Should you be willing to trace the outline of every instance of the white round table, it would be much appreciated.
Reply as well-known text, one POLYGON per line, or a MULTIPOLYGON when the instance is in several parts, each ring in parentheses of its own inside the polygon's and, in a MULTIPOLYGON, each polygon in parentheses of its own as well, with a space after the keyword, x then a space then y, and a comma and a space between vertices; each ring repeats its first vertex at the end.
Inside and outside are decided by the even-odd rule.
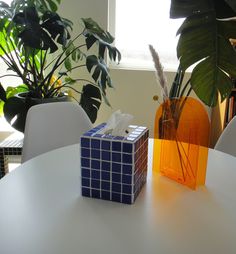
POLYGON ((210 150, 209 155, 206 185, 193 191, 164 177, 151 172, 150 166, 147 182, 133 206, 107 201, 82 197, 80 190, 80 160, 79 145, 72 145, 48 153, 35 158, 22 165, 13 172, 4 177, 0 182, 0 254, 128 254, 236 254, 236 158, 217 151, 210 150))

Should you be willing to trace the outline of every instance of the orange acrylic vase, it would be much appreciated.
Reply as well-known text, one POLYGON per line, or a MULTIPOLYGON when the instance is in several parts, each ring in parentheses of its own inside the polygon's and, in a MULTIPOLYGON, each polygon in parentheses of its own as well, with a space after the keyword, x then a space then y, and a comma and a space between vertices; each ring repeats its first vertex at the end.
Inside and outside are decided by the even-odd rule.
POLYGON ((204 185, 205 181, 208 153, 208 149, 210 129, 210 124, 208 115, 202 103, 195 99, 190 97, 180 99, 168 100, 159 107, 156 113, 154 131, 153 164, 153 170, 159 170, 161 174, 166 176, 193 189, 200 185, 204 185))

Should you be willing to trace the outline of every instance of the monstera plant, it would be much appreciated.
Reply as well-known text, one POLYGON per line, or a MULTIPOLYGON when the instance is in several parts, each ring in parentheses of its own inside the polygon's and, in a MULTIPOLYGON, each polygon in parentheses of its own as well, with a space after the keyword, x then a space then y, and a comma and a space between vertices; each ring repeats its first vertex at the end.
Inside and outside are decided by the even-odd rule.
POLYGON ((112 87, 112 83, 108 68, 105 61, 106 53, 111 60, 119 62, 121 56, 119 51, 112 44, 114 39, 109 32, 105 31, 94 21, 90 18, 81 18, 82 22, 81 32, 73 37, 71 35, 73 24, 70 20, 62 17, 56 12, 61 0, 13 0, 10 5, 0 1, 0 57, 8 67, 9 73, 3 73, 1 77, 12 76, 16 76, 20 78, 22 82, 18 87, 13 86, 5 88, 4 84, 0 84, 0 97, 4 115, 9 122, 18 130, 23 131, 27 111, 34 104, 47 102, 63 99, 73 91, 80 95, 78 102, 87 113, 93 123, 97 117, 97 112, 103 99, 109 105, 106 95, 106 87, 112 87), (84 69, 86 68, 91 78, 83 77, 84 69), (70 74, 74 70, 73 76, 70 74), (22 96, 18 93, 23 92, 22 96))
POLYGON ((173 18, 186 18, 176 34, 180 35, 177 50, 177 55, 179 59, 181 72, 184 73, 190 66, 194 66, 189 83, 196 94, 207 106, 215 106, 217 103, 219 92, 222 100, 229 96, 233 85, 232 78, 236 78, 236 53, 235 49, 230 42, 230 39, 236 38, 236 21, 231 17, 236 17, 236 2, 233 0, 197 0, 199 1, 191 0, 171 0, 170 17, 173 18))

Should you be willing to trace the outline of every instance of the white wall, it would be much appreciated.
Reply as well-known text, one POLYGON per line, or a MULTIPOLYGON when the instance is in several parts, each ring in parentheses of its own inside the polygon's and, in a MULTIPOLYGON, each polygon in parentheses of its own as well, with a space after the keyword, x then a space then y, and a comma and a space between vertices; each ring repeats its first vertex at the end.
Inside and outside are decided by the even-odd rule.
MULTIPOLYGON (((156 109, 159 104, 151 99, 155 94, 160 95, 159 85, 156 83, 154 71, 140 70, 131 70, 111 69, 111 75, 115 88, 114 90, 109 89, 107 92, 108 98, 113 107, 111 108, 103 104, 99 112, 97 123, 106 121, 112 112, 118 109, 131 114, 134 115, 134 119, 133 124, 136 124, 146 126, 150 129, 150 136, 152 136, 156 109)), ((81 17, 90 17, 95 20, 105 29, 108 25, 108 0, 62 0, 60 11, 64 16, 69 18, 74 21, 75 25, 81 17)), ((171 83, 175 73, 167 73, 168 82, 171 83)))
MULTIPOLYGON (((161 94, 159 86, 156 81, 154 71, 140 70, 124 70, 112 69, 111 73, 115 86, 114 90, 109 89, 108 95, 109 99, 112 104, 112 109, 108 108, 106 105, 102 105, 97 121, 101 122, 106 120, 113 110, 114 111, 120 109, 124 112, 134 115, 134 124, 147 126, 150 130, 150 136, 153 136, 153 131, 155 115, 157 109, 159 105, 158 101, 153 101, 153 96, 156 95, 160 96, 161 94)), ((167 73, 167 77, 169 81, 173 80, 175 73, 167 73)))

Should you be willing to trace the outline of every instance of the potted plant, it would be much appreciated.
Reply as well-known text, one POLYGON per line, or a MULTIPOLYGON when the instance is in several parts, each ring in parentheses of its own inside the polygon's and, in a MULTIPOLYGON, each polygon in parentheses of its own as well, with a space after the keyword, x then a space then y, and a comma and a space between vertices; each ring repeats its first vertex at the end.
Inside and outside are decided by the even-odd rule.
POLYGON ((159 60, 158 54, 151 45, 150 48, 161 87, 163 95, 163 102, 156 112, 154 134, 155 139, 154 144, 154 168, 158 167, 161 173, 166 176, 193 189, 205 183, 206 170, 208 154, 207 148, 209 143, 210 127, 209 118, 204 106, 200 101, 188 96, 193 90, 203 103, 211 107, 217 105, 218 93, 220 93, 222 101, 230 95, 233 84, 232 77, 236 78, 236 51, 231 43, 231 39, 236 38, 236 21, 228 18, 236 17, 236 4, 231 1, 215 0, 206 1, 202 0, 197 1, 193 0, 186 1, 180 0, 171 0, 170 16, 173 18, 186 18, 176 34, 180 35, 177 47, 177 55, 180 63, 170 90, 168 89, 162 66, 159 60), (185 70, 194 65, 190 78, 185 84, 184 82, 185 70), (157 138, 161 139, 161 147, 158 146, 157 138))
POLYGON ((230 95, 233 86, 232 77, 236 78, 236 52, 229 40, 236 38, 236 21, 228 18, 236 17, 236 5, 234 1, 226 0, 212 0, 208 1, 202 0, 197 1, 193 0, 186 1, 176 0, 171 1, 170 18, 186 18, 176 34, 180 35, 177 48, 177 54, 180 64, 175 81, 172 87, 170 97, 175 96, 175 93, 182 95, 177 91, 187 91, 182 87, 183 76, 188 67, 195 65, 188 83, 199 98, 207 105, 211 107, 217 105, 218 93, 220 93, 222 101, 230 95))
POLYGON ((72 38, 71 33, 74 24, 68 19, 62 17, 56 12, 61 1, 57 0, 44 1, 40 0, 13 0, 10 5, 0 1, 0 36, 1 40, 0 49, 0 57, 6 64, 9 70, 14 71, 9 74, 4 74, 0 77, 11 76, 18 76, 22 80, 22 84, 16 87, 9 87, 6 89, 0 84, 0 98, 5 118, 11 123, 13 127, 21 131, 24 131, 25 118, 28 110, 33 104, 67 99, 68 89, 72 90, 80 95, 79 103, 87 113, 92 122, 95 122, 102 99, 109 105, 106 95, 106 88, 112 86, 109 70, 105 61, 106 51, 110 60, 119 61, 121 57, 120 53, 116 47, 112 46, 114 39, 109 32, 105 31, 94 21, 90 18, 81 18, 83 26, 81 33, 72 38), (72 78, 70 75, 73 70, 78 70, 84 68, 91 74, 91 80, 80 75, 76 78, 72 78), (97 47, 97 53, 93 53, 89 54, 89 49, 97 47), (74 84, 81 84, 81 89, 76 88, 74 84), (18 94, 23 91, 23 99, 18 94))

